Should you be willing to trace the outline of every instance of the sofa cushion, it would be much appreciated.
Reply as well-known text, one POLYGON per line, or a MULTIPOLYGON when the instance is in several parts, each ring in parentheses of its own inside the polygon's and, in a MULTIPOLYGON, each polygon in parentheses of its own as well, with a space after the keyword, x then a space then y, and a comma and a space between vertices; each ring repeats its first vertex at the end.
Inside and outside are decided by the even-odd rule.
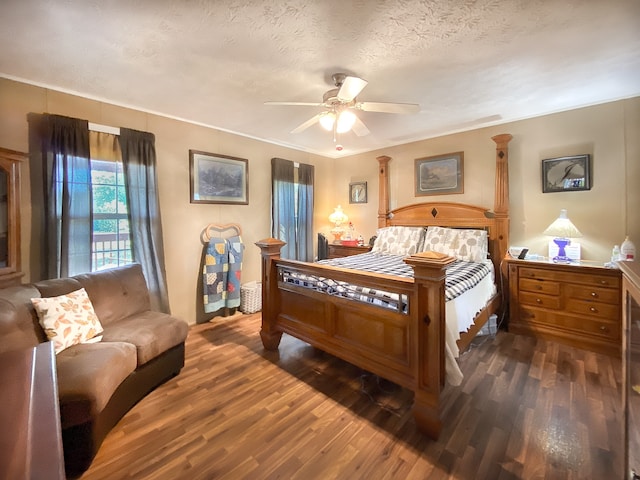
POLYGON ((62 429, 80 424, 90 420, 100 413, 118 387, 136 368, 136 349, 134 345, 122 342, 103 342, 90 344, 78 344, 64 350, 56 358, 61 419, 62 429))
POLYGON ((31 301, 38 315, 41 324, 49 340, 53 342, 56 354, 73 345, 96 341, 96 337, 102 332, 103 328, 95 313, 91 302, 84 288, 66 294, 54 297, 42 297, 32 298, 31 301))
POLYGON ((60 278, 56 279, 43 280, 33 284, 41 294, 34 296, 50 297, 54 297, 70 293, 84 287, 79 282, 72 278, 60 278))
POLYGON ((150 309, 150 298, 145 278, 140 264, 132 264, 124 266, 80 275, 72 277, 85 288, 92 302, 97 315, 104 327, 114 322, 118 322, 122 319, 150 309))
POLYGON ((169 349, 185 341, 188 331, 188 327, 186 323, 167 314, 153 311, 146 311, 104 326, 103 337, 104 342, 118 341, 131 343, 136 346, 138 365, 142 365, 169 349))

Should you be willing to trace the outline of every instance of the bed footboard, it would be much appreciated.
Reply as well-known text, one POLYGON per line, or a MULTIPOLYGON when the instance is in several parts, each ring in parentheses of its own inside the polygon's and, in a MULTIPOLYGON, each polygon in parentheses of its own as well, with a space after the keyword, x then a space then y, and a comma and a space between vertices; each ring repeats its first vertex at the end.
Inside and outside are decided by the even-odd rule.
POLYGON ((338 268, 280 259, 280 249, 285 243, 271 238, 255 243, 261 250, 262 274, 262 325, 260 333, 264 348, 268 350, 277 350, 283 332, 287 333, 331 354, 409 389, 414 392, 413 414, 418 428, 434 439, 438 438, 441 429, 440 410, 440 394, 445 378, 445 267, 455 260, 450 257, 431 259, 414 256, 404 259, 414 270, 414 278, 400 278, 383 275, 374 275, 338 268), (286 282, 284 278, 291 273, 321 276, 398 294, 403 299, 402 308, 391 309, 352 300, 286 282))

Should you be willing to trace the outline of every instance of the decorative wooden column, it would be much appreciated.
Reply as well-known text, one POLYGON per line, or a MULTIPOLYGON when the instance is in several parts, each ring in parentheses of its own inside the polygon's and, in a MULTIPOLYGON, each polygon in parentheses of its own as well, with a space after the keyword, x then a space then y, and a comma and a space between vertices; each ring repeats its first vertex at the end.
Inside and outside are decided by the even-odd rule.
POLYGON ((254 243, 260 248, 261 252, 262 290, 262 325, 260 334, 264 348, 268 350, 277 350, 282 336, 282 332, 275 329, 275 325, 279 309, 279 302, 277 269, 275 263, 280 257, 281 248, 287 243, 274 238, 268 238, 254 243))
POLYGON ((379 156, 377 159, 379 163, 379 197, 378 220, 378 228, 385 227, 388 213, 390 208, 389 199, 389 187, 388 166, 388 162, 392 159, 387 156, 379 156))
POLYGON ((505 256, 508 248, 507 241, 509 237, 509 207, 508 144, 513 137, 509 134, 500 134, 491 138, 496 144, 496 165, 494 210, 496 222, 496 236, 498 240, 497 256, 501 260, 505 256))
POLYGON ((419 305, 411 306, 413 319, 417 325, 417 360, 415 376, 416 380, 412 410, 418 428, 434 439, 438 438, 442 425, 440 418, 440 394, 445 381, 445 336, 446 330, 445 307, 445 287, 446 267, 456 260, 452 256, 438 255, 434 258, 425 258, 424 255, 416 254, 403 260, 413 268, 415 285, 419 305))

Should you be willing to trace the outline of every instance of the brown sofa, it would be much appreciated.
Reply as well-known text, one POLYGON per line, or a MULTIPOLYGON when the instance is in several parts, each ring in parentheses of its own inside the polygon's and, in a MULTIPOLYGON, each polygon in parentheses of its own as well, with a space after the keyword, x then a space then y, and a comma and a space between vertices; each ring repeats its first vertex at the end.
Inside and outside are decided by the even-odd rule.
POLYGON ((65 465, 68 476, 75 477, 87 469, 108 432, 133 405, 162 382, 178 374, 184 364, 184 344, 188 328, 186 323, 167 314, 150 310, 149 293, 140 265, 134 264, 127 266, 60 279, 51 280, 0 289, 0 352, 32 347, 47 340, 30 299, 36 297, 52 297, 69 293, 84 287, 104 329, 102 341, 71 346, 56 355, 58 387, 65 465))

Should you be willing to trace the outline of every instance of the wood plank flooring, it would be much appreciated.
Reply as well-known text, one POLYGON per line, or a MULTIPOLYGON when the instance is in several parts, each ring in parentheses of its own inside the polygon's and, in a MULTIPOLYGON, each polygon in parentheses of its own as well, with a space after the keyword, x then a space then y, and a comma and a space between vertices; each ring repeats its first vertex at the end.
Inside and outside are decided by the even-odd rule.
POLYGON ((447 387, 443 395, 443 432, 436 442, 417 432, 410 410, 412 394, 285 334, 279 352, 264 352, 259 337, 260 313, 233 317, 191 327, 187 341, 185 366, 181 373, 141 400, 108 435, 90 469, 82 476, 82 480, 119 479, 493 479, 616 479, 622 477, 621 369, 619 360, 554 343, 503 332, 478 339, 477 345, 459 358, 465 378, 460 387, 447 387))

